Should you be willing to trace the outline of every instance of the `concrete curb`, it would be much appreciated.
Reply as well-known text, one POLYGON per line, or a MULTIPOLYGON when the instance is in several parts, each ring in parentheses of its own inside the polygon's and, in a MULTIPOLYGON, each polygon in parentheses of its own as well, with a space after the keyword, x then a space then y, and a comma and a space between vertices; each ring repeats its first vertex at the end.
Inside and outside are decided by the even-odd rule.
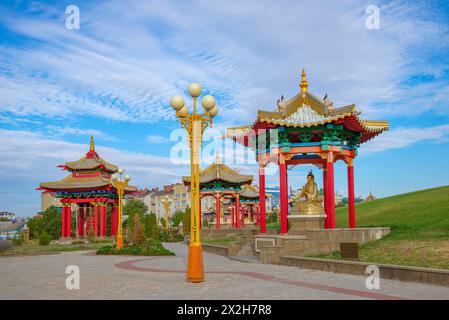
POLYGON ((353 261, 349 261, 293 256, 282 256, 280 259, 280 264, 283 265, 296 266, 301 268, 340 273, 367 276, 366 269, 369 265, 376 265, 379 269, 381 279, 389 279, 410 282, 424 283, 442 286, 449 286, 449 270, 428 268, 380 264, 353 261))

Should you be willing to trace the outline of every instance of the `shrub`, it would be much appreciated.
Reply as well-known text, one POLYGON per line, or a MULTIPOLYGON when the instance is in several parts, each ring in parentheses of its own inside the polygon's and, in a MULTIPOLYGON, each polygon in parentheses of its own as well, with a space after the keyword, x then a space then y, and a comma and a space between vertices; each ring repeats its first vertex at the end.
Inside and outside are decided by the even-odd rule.
POLYGON ((13 247, 13 243, 11 241, 7 240, 0 240, 0 255, 4 255, 4 253, 8 250, 12 249, 13 247))
POLYGON ((171 255, 175 255, 170 251, 163 247, 161 241, 153 239, 146 239, 142 244, 138 245, 134 245, 126 246, 119 250, 116 249, 116 247, 108 246, 103 247, 97 250, 97 255, 135 255, 152 256, 171 255))
POLYGON ((169 236, 168 232, 164 229, 160 232, 160 238, 159 240, 163 242, 167 242, 167 241, 169 237, 169 236))
POLYGON ((169 232, 167 242, 176 242, 183 241, 184 238, 182 233, 179 233, 178 230, 174 229, 169 232))
POLYGON ((273 210, 269 212, 267 216, 267 221, 265 222, 269 223, 273 223, 277 221, 277 215, 275 210, 273 210))
POLYGON ((17 238, 12 239, 12 242, 14 246, 19 246, 23 244, 24 243, 24 239, 21 237, 17 238))
POLYGON ((51 241, 51 236, 45 231, 41 233, 39 237, 39 244, 40 246, 44 246, 49 245, 51 241))

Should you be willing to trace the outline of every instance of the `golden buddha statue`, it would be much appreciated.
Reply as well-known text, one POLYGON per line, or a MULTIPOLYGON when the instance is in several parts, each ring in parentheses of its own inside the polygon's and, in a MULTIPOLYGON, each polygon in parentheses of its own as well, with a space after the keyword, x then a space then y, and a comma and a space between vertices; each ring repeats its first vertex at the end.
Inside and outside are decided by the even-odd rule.
POLYGON ((292 204, 292 214, 307 214, 311 215, 316 214, 323 214, 324 210, 322 205, 323 199, 319 192, 318 187, 314 180, 314 176, 311 170, 307 176, 307 183, 303 187, 299 193, 293 197, 290 201, 292 204))

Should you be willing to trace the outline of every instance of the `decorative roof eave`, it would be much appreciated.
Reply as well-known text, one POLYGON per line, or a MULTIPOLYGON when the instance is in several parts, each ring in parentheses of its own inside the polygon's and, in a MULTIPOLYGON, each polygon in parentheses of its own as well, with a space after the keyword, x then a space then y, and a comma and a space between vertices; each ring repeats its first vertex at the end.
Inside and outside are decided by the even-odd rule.
MULTIPOLYGON (((62 180, 53 182, 46 182, 40 183, 38 190, 42 190, 50 192, 55 192, 77 190, 102 190, 115 189, 112 184, 110 180, 99 176, 98 177, 80 178, 74 178, 71 174, 62 180)), ((137 191, 137 187, 133 186, 128 186, 125 188, 125 192, 133 192, 137 191)))
POLYGON ((259 191, 257 187, 253 186, 254 185, 247 184, 242 187, 242 191, 238 194, 240 194, 240 197, 249 198, 256 199, 254 198, 259 198, 259 191))
POLYGON ((325 105, 324 102, 314 95, 309 92, 303 93, 305 94, 300 93, 285 103, 282 111, 278 108, 274 111, 268 111, 258 110, 258 115, 256 121, 260 121, 267 118, 275 120, 279 120, 287 118, 295 113, 299 109, 305 106, 308 106, 318 114, 326 117, 330 117, 338 115, 350 113, 351 114, 360 114, 356 109, 356 105, 352 104, 338 108, 333 108, 325 105))
MULTIPOLYGON (((229 183, 242 184, 247 183, 251 183, 253 179, 253 175, 241 175, 242 179, 226 179, 220 178, 208 177, 204 178, 200 177, 200 183, 208 183, 214 181, 221 181, 229 183)), ((182 179, 184 184, 189 184, 190 182, 190 176, 183 176, 182 179)))
POLYGON ((116 172, 118 168, 118 167, 114 165, 109 163, 100 157, 91 157, 83 156, 82 158, 76 161, 70 162, 66 162, 64 166, 64 168, 72 170, 87 170, 92 169, 103 168, 110 172, 116 172))
MULTIPOLYGON (((236 171, 223 164, 217 162, 212 164, 206 168, 200 171, 200 184, 208 183, 214 181, 221 181, 229 183, 240 184, 248 184, 252 183, 253 177, 252 175, 241 175, 236 171)), ((189 184, 191 180, 191 176, 183 176, 182 179, 184 184, 189 184)))

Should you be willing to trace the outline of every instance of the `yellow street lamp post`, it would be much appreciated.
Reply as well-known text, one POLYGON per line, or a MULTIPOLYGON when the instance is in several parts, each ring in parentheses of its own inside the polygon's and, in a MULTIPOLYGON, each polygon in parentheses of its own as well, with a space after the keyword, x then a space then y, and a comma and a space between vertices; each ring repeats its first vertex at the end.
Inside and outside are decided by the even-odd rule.
POLYGON ((200 224, 199 207, 200 203, 199 190, 199 175, 200 171, 199 164, 199 152, 202 141, 202 134, 207 127, 213 123, 213 118, 218 114, 218 107, 213 96, 207 95, 202 98, 201 104, 205 111, 204 113, 197 113, 197 98, 200 96, 202 89, 200 85, 196 83, 191 83, 188 88, 189 95, 193 98, 193 112, 189 114, 189 109, 182 96, 174 96, 170 102, 171 106, 176 112, 177 117, 188 133, 190 148, 191 177, 190 184, 191 214, 191 227, 189 249, 188 253, 187 280, 190 282, 201 282, 204 280, 203 259, 202 248, 200 238, 200 224))
POLYGON ((118 226, 117 235, 116 246, 117 250, 123 249, 123 244, 122 221, 123 198, 125 188, 128 184, 131 179, 130 175, 125 175, 122 180, 122 175, 124 172, 124 170, 120 168, 117 170, 117 174, 112 175, 111 179, 113 186, 117 189, 118 199, 119 197, 118 204, 118 215, 117 222, 118 226))
POLYGON ((167 194, 166 197, 161 200, 162 204, 163 203, 165 211, 165 227, 166 231, 168 231, 168 227, 169 211, 170 206, 172 202, 172 199, 169 198, 167 194))

